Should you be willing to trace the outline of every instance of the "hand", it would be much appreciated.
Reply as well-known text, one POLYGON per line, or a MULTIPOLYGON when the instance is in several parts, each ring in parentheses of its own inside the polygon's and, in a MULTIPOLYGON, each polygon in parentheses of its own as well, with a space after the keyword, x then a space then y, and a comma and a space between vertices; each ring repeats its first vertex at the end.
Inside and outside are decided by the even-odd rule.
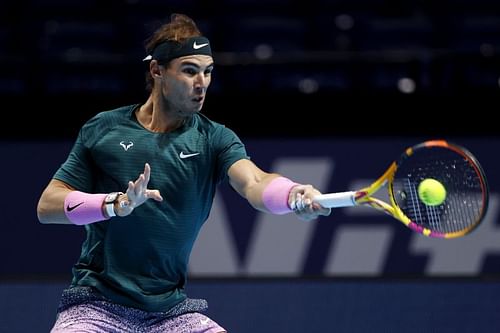
POLYGON ((331 212, 331 208, 326 208, 315 202, 313 202, 313 198, 321 193, 311 185, 298 185, 293 187, 289 195, 289 205, 298 217, 300 219, 305 221, 309 221, 318 218, 318 216, 328 216, 331 212))
POLYGON ((152 190, 147 188, 150 178, 151 169, 149 164, 147 162, 145 165, 144 172, 139 176, 135 182, 129 181, 128 186, 126 193, 120 196, 118 200, 118 207, 115 206, 115 210, 117 215, 123 217, 128 215, 137 207, 149 199, 153 199, 157 201, 162 201, 163 199, 159 191, 155 189, 152 190))

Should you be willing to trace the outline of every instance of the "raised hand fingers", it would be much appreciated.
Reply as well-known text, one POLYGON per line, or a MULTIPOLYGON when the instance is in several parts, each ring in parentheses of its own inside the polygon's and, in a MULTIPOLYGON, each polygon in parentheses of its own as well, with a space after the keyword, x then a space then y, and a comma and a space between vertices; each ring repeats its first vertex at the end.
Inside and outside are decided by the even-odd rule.
POLYGON ((118 216, 126 216, 132 213, 133 210, 144 203, 147 199, 153 199, 157 201, 162 201, 163 199, 158 189, 147 189, 150 178, 151 170, 149 163, 145 163, 143 173, 141 173, 135 181, 129 181, 127 187, 126 193, 120 197, 118 207, 116 212, 118 216))
POLYGON ((135 185, 133 186, 134 194, 137 196, 145 195, 144 191, 145 192, 147 188, 150 179, 150 175, 151 169, 149 164, 145 162, 144 173, 140 174, 136 181, 133 184, 135 185))
POLYGON ((153 199, 157 201, 162 201, 163 199, 159 191, 157 190, 151 190, 147 188, 150 178, 151 169, 148 163, 146 163, 144 168, 144 172, 140 174, 138 178, 134 181, 129 181, 128 184, 126 193, 127 199, 120 204, 122 208, 127 208, 131 211, 132 210, 143 203, 148 199, 153 199))
POLYGON ((135 194, 138 196, 143 195, 147 187, 147 183, 146 183, 144 174, 141 174, 137 180, 134 187, 135 194))
POLYGON ((158 190, 146 190, 145 192, 145 196, 149 199, 153 199, 157 201, 163 201, 163 198, 158 190))
POLYGON ((145 163, 144 171, 143 176, 144 174, 144 178, 145 186, 147 187, 148 184, 150 179, 150 175, 151 169, 149 164, 147 163, 145 163))

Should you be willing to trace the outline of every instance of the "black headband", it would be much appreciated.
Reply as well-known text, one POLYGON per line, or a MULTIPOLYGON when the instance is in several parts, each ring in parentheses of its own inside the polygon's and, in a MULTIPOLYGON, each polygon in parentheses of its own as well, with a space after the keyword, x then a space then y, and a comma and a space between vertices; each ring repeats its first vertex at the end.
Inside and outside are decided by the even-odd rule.
POLYGON ((143 61, 156 60, 162 64, 167 64, 170 60, 184 56, 193 55, 205 55, 212 56, 209 40, 205 37, 200 36, 190 38, 181 43, 176 41, 168 40, 161 43, 156 46, 151 53, 151 54, 144 58, 143 61))

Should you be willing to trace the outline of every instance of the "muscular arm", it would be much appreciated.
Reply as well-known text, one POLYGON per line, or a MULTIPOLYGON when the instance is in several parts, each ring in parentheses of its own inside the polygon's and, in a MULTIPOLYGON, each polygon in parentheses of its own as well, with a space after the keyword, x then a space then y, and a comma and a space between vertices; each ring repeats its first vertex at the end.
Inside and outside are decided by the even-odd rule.
POLYGON ((267 185, 275 178, 279 177, 279 174, 265 172, 258 167, 250 160, 243 159, 236 162, 230 167, 228 172, 230 185, 243 197, 247 199, 252 206, 256 209, 267 213, 268 211, 263 202, 262 197, 263 192, 267 185))
MULTIPOLYGON (((243 159, 234 163, 229 169, 228 173, 231 186, 242 196, 247 199, 250 204, 257 210, 265 212, 270 212, 269 208, 264 203, 263 196, 264 192, 270 183, 281 175, 274 173, 269 173, 265 172, 259 168, 250 160, 243 159)), ((304 202, 300 209, 294 211, 300 219, 307 220, 311 220, 316 218, 320 215, 329 215, 331 211, 329 208, 325 208, 316 203, 313 203, 312 198, 321 193, 311 185, 304 185, 298 184, 292 187, 288 195, 288 203, 289 207, 296 206, 291 203, 297 201, 304 202)))
POLYGON ((75 190, 71 186, 59 180, 52 179, 43 192, 38 202, 37 211, 38 218, 41 223, 66 224, 72 224, 67 218, 64 212, 64 202, 65 198, 70 192, 75 190))

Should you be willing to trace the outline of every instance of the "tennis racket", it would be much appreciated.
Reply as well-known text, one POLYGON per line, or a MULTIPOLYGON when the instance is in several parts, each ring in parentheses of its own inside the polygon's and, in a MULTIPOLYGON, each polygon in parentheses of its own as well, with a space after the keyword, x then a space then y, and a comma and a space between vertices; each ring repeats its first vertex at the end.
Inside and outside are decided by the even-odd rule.
POLYGON ((383 175, 369 186, 356 191, 323 194, 315 197, 313 201, 330 208, 354 206, 368 206, 387 213, 403 223, 412 230, 429 237, 446 238, 452 238, 464 236, 478 226, 484 217, 487 210, 489 195, 486 177, 478 161, 469 151, 462 147, 443 140, 430 140, 406 149, 402 155, 390 165, 383 175), (418 184, 429 177, 440 182, 446 190, 446 196, 444 201, 437 205, 428 205, 420 200, 418 192, 418 184), (373 196, 383 188, 387 189, 390 203, 373 196))

